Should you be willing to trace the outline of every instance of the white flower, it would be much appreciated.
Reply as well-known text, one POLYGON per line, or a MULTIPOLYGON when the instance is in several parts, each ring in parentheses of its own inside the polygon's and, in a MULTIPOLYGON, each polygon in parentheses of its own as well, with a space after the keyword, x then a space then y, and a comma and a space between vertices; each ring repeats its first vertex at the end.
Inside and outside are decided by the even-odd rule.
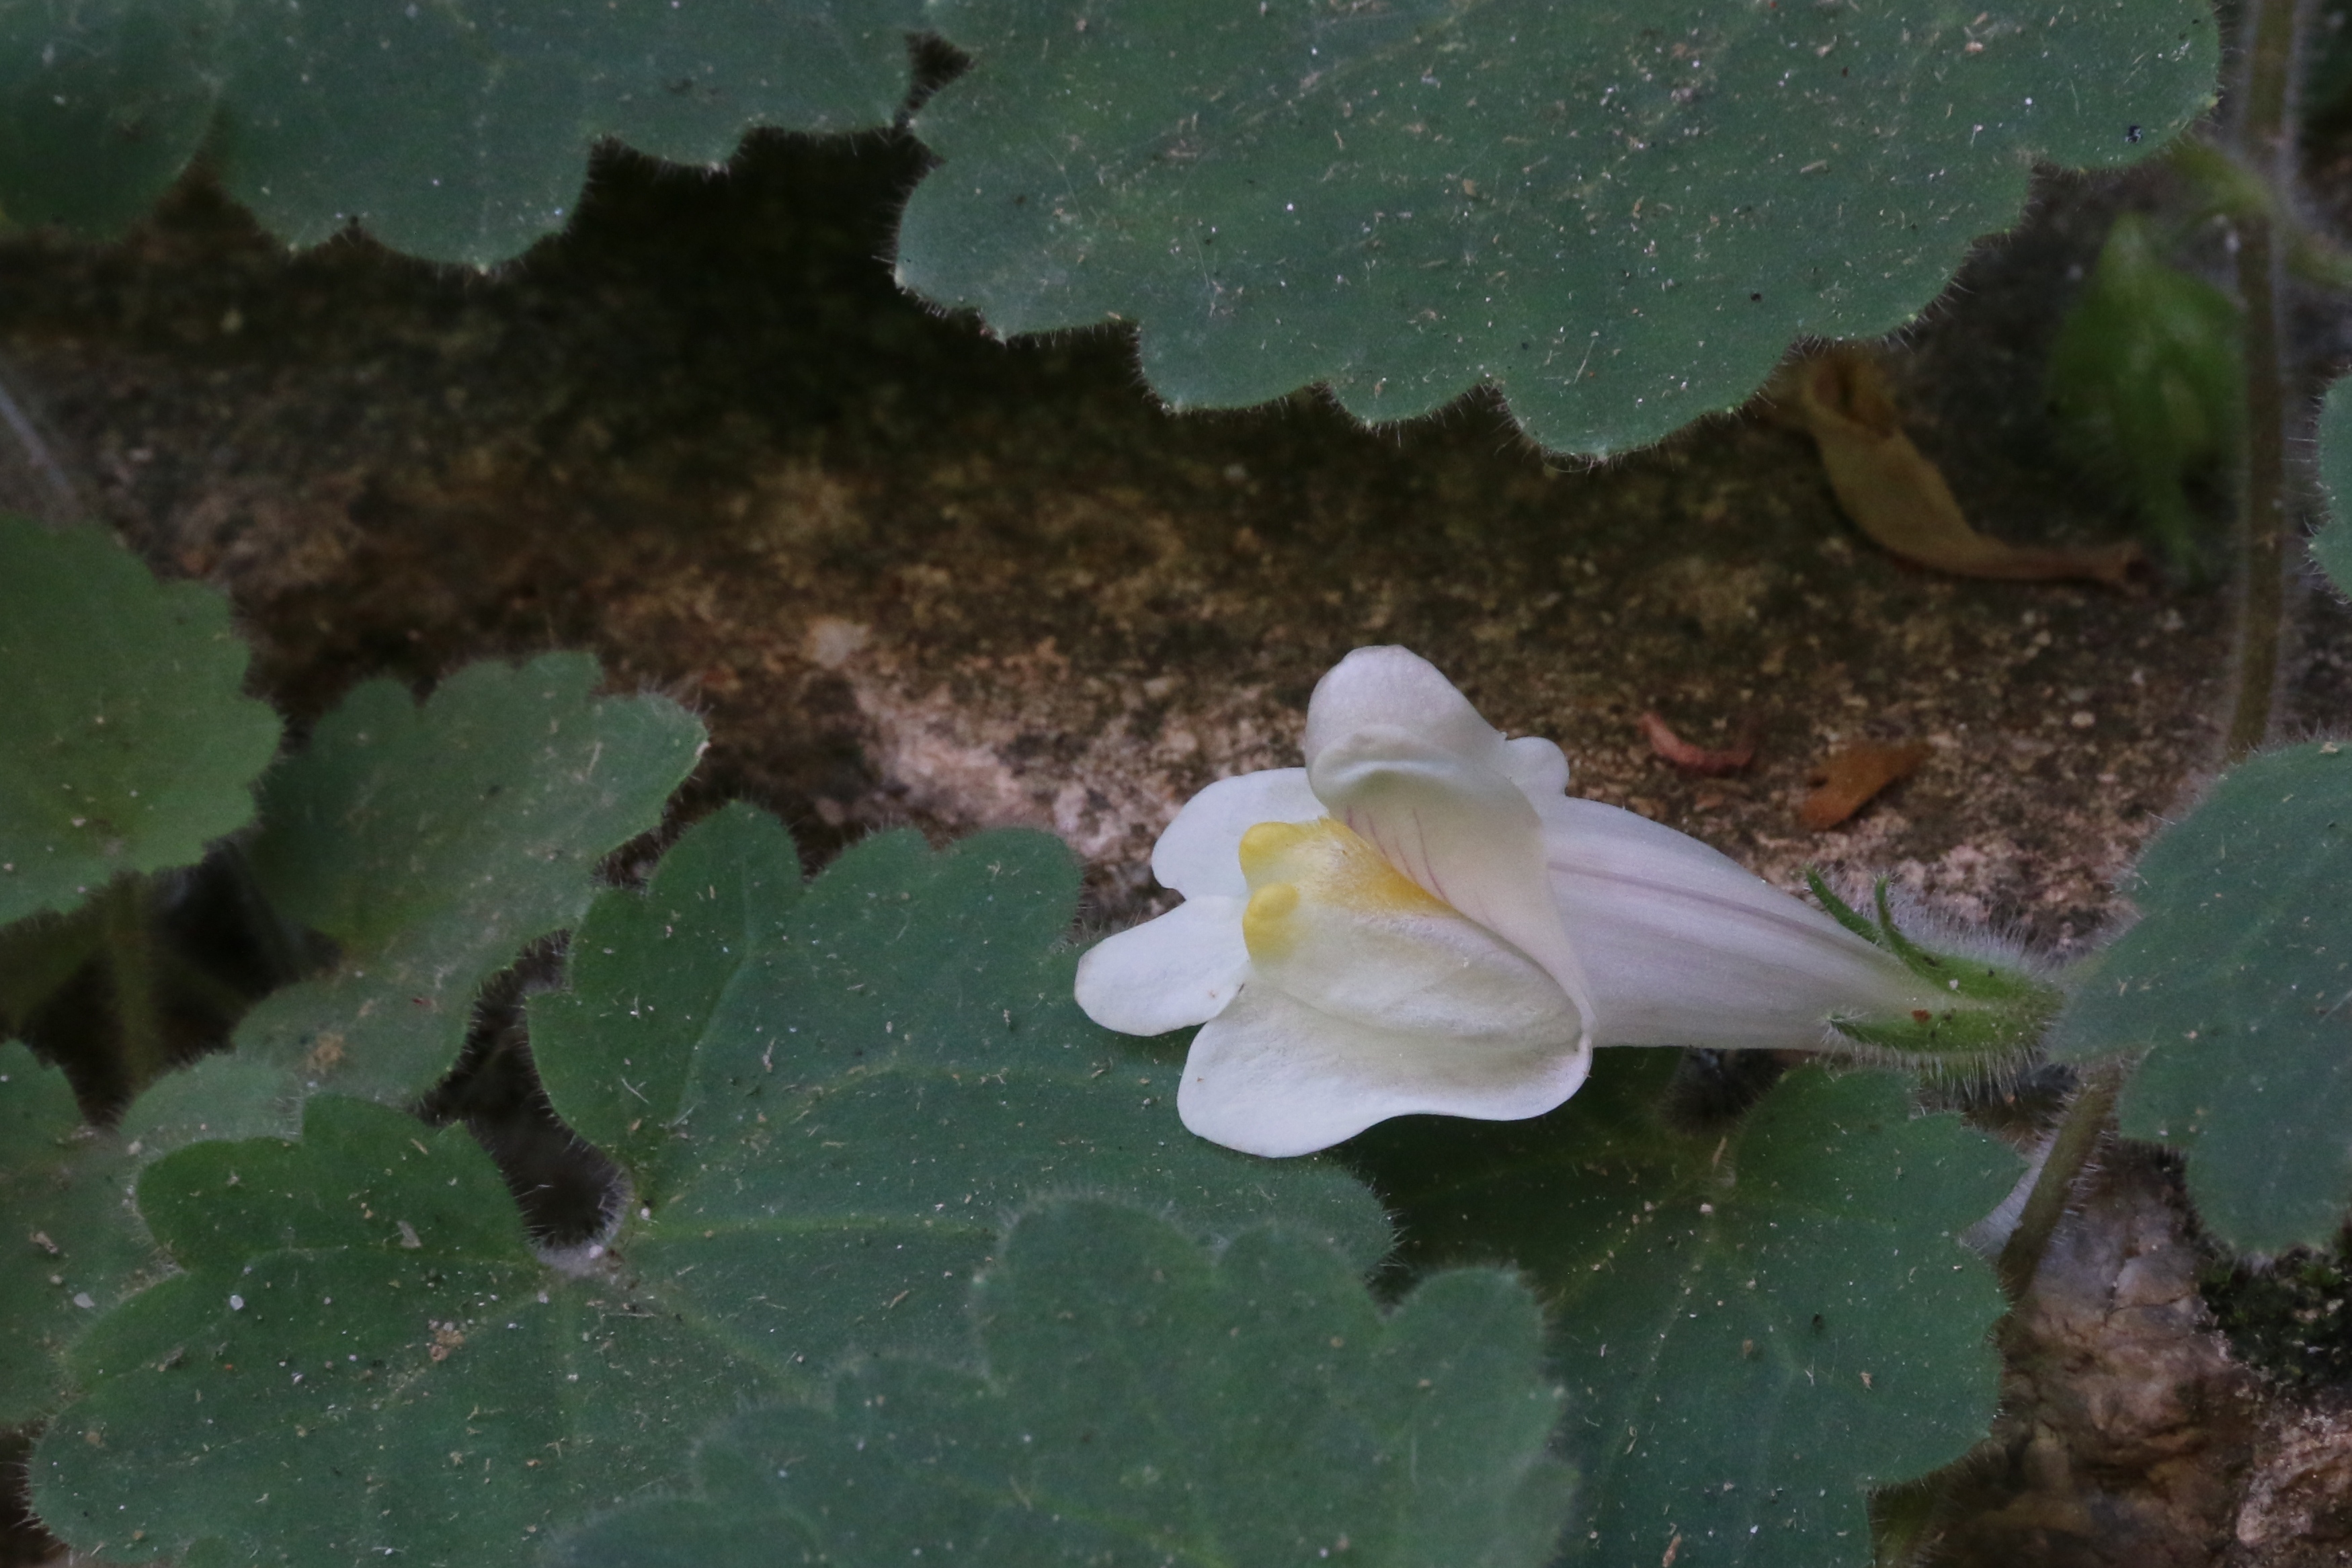
POLYGON ((1187 803, 1154 847, 1153 873, 1186 901, 1167 915, 1097 945, 1078 966, 1076 999, 1100 1025, 1145 1036, 1199 1023, 1177 1100, 1184 1125, 1203 1137, 1253 1154, 1285 1156, 1324 1148, 1391 1115, 1423 1112, 1504 1121, 1537 1115, 1563 1103, 1584 1082, 1594 1044, 1819 1048, 1832 1018, 1921 1016, 1950 1000, 1888 953, 1688 837, 1614 807, 1565 797, 1569 766, 1556 745, 1535 737, 1505 740, 1432 664, 1401 647, 1356 650, 1318 683, 1307 711, 1305 766, 1221 779, 1187 803))

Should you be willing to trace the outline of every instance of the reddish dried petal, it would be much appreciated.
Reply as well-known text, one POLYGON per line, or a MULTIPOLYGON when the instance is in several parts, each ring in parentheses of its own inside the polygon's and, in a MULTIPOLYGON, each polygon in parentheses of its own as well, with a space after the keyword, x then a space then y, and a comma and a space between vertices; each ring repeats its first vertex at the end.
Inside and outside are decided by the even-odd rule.
POLYGON ((1675 768, 1698 776, 1716 777, 1738 772, 1751 765, 1757 749, 1752 737, 1744 733, 1729 747, 1714 750, 1682 740, 1655 711, 1643 711, 1638 722, 1654 753, 1675 768))

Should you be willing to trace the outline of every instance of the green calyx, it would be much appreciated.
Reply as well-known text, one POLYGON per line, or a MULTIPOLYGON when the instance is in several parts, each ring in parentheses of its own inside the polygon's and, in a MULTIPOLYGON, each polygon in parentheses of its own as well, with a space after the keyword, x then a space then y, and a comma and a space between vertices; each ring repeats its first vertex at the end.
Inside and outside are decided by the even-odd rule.
POLYGON ((2024 1054, 2038 1041, 2066 999, 2061 988, 2019 967, 1979 954, 1938 952, 1921 946, 1899 928, 1890 909, 1887 881, 1881 877, 1874 886, 1874 915, 1864 915, 1842 899, 1815 870, 1807 869, 1808 886, 1830 915, 1849 931, 1895 957, 1913 974, 1949 998, 1944 1006, 1916 1009, 1906 1014, 1834 1017, 1829 1021, 1836 1034, 1874 1054, 1910 1065, 1997 1068, 2024 1054))

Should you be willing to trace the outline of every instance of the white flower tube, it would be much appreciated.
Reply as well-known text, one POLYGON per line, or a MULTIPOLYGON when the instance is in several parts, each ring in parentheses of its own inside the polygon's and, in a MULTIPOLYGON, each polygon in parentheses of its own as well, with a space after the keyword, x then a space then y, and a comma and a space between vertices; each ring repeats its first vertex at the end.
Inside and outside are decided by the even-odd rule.
POLYGON ((1184 1124, 1197 1134, 1248 1153, 1286 1156, 1327 1147, 1386 1117, 1417 1112, 1510 1121, 1548 1112, 1581 1086, 1595 1044, 1818 1048, 1833 1019, 1924 1017, 1950 1000, 1895 953, 1775 889, 1700 842, 1619 809, 1565 797, 1569 766, 1549 740, 1503 738, 1435 668, 1404 648, 1356 650, 1318 683, 1307 710, 1305 766, 1219 780, 1185 805, 1154 848, 1154 874, 1186 901, 1171 913, 1098 944, 1080 961, 1076 999, 1103 1026, 1147 1036, 1198 1023, 1177 1101, 1184 1124))

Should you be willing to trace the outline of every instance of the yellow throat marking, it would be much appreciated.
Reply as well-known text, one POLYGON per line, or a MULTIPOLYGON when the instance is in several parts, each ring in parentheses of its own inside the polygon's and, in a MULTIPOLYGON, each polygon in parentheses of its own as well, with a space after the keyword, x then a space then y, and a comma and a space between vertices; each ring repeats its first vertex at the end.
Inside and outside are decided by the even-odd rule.
POLYGON ((1311 823, 1263 822, 1247 830, 1239 842, 1239 860, 1252 894, 1242 918, 1245 945, 1255 960, 1279 959, 1293 948, 1302 935, 1301 909, 1318 905, 1360 915, 1450 914, 1452 908, 1399 873, 1372 844, 1336 820, 1325 818, 1311 823))

